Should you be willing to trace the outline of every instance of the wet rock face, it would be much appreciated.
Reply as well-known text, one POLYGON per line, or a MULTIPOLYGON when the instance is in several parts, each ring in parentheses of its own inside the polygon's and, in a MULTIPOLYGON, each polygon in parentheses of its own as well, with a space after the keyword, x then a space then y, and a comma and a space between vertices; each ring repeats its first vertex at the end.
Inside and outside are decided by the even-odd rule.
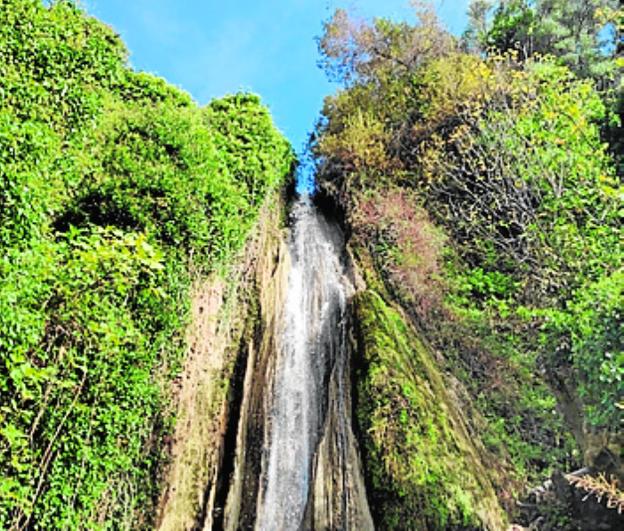
POLYGON ((368 507, 357 446, 351 427, 351 409, 348 328, 348 307, 353 288, 345 266, 343 254, 344 242, 339 228, 326 220, 310 202, 303 200, 293 207, 291 236, 288 245, 282 243, 273 258, 273 267, 261 267, 270 274, 257 280, 258 308, 246 340, 241 345, 241 354, 246 360, 246 365, 234 462, 223 520, 225 529, 373 529, 373 524, 368 507))
POLYGON ((366 495, 357 442, 351 427, 350 413, 343 410, 351 405, 349 357, 345 356, 337 359, 332 370, 328 387, 328 409, 322 437, 317 452, 314 465, 314 482, 307 511, 305 529, 355 529, 364 531, 374 529, 366 495))
MULTIPOLYGON (((288 251, 283 233, 279 233, 276 245, 270 248, 270 252, 260 256, 256 268, 254 309, 247 317, 247 330, 241 341, 239 349, 239 362, 245 366, 241 379, 233 384, 240 388, 239 395, 238 413, 231 440, 235 443, 224 450, 232 463, 231 473, 224 470, 221 479, 224 485, 224 497, 221 504, 222 515, 215 519, 217 529, 253 529, 256 518, 256 502, 260 488, 261 466, 265 435, 268 428, 268 413, 270 406, 268 399, 272 393, 275 370, 275 353, 279 348, 279 333, 287 286, 290 264, 288 251)), ((206 531, 212 527, 205 526, 206 531)))
MULTIPOLYGON (((189 348, 182 374, 176 385, 176 425, 169 449, 169 466, 163 472, 163 490, 159 502, 156 526, 160 531, 176 531, 196 529, 219 529, 223 523, 225 498, 228 492, 233 450, 236 446, 237 427, 247 359, 246 353, 241 354, 253 340, 259 296, 268 297, 274 287, 270 279, 277 276, 274 265, 279 261, 280 249, 285 248, 283 236, 280 229, 283 204, 280 196, 272 196, 263 209, 256 226, 237 264, 232 265, 227 282, 219 275, 197 280, 193 292, 190 324, 186 334, 189 348), (262 293, 253 286, 267 286, 262 293)), ((265 300, 263 304, 268 316, 270 304, 265 300)))

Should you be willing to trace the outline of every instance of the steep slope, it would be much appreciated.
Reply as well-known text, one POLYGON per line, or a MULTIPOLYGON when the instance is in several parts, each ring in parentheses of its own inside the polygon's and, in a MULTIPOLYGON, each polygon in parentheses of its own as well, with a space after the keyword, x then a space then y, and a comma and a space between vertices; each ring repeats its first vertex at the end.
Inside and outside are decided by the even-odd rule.
POLYGON ((364 276, 365 287, 356 296, 354 302, 354 320, 356 324, 358 355, 355 362, 358 369, 355 374, 357 422, 362 438, 365 468, 368 474, 369 495, 377 526, 382 529, 503 529, 506 518, 495 494, 490 466, 491 460, 456 394, 459 385, 441 369, 430 346, 385 289, 370 264, 370 257, 361 249, 355 262, 364 276))
POLYGON ((343 83, 343 89, 327 99, 312 141, 321 199, 327 208, 340 212, 357 269, 365 281, 355 303, 361 367, 357 370, 355 404, 363 447, 368 490, 376 525, 391 529, 501 528, 499 503, 513 520, 541 522, 542 529, 591 529, 615 524, 624 476, 622 450, 622 275, 621 186, 612 157, 600 134, 608 128, 610 93, 599 92, 592 80, 578 78, 556 58, 474 55, 464 52, 441 26, 432 9, 423 8, 415 25, 384 20, 356 21, 339 9, 327 23, 320 44, 323 65, 330 77, 343 83), (516 501, 553 474, 546 497, 532 495, 521 515, 516 501), (583 473, 602 485, 592 490, 560 474, 584 467, 583 473), (592 493, 603 493, 601 509, 592 493))
POLYGON ((185 332, 191 307, 191 289, 208 276, 228 293, 232 265, 256 221, 262 204, 289 180, 294 159, 291 149, 256 96, 240 94, 218 100, 201 109, 186 94, 157 78, 128 68, 124 45, 111 29, 84 14, 74 2, 62 1, 46 6, 39 0, 1 0, 0 13, 0 528, 8 529, 150 528, 159 491, 167 437, 171 437, 173 422, 171 398, 187 353, 185 332))
MULTIPOLYGON (((216 275, 206 279, 198 279, 192 291, 192 317, 188 333, 188 352, 183 369, 176 383, 177 420, 170 447, 171 460, 163 480, 164 489, 160 500, 158 528, 163 530, 198 529, 214 529, 223 525, 226 497, 235 454, 239 415, 244 422, 249 421, 243 401, 244 394, 251 383, 246 371, 255 363, 258 338, 269 338, 276 334, 288 268, 286 259, 283 198, 276 193, 269 195, 243 254, 234 263, 226 282, 223 277, 216 275)), ((255 379, 259 389, 267 383, 262 379, 255 379)), ((272 351, 265 349, 265 356, 272 351)))

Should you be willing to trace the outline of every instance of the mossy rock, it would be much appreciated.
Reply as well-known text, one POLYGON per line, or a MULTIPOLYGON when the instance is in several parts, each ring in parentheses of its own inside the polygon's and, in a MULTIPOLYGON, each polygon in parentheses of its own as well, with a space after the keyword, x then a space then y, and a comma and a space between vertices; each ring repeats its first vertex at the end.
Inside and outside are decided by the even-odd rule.
POLYGON ((399 310, 393 307, 376 291, 369 289, 356 294, 354 303, 358 327, 359 369, 356 373, 356 414, 363 441, 364 467, 376 525, 384 529, 502 529, 504 517, 478 450, 468 434, 462 414, 455 403, 429 351, 399 310))

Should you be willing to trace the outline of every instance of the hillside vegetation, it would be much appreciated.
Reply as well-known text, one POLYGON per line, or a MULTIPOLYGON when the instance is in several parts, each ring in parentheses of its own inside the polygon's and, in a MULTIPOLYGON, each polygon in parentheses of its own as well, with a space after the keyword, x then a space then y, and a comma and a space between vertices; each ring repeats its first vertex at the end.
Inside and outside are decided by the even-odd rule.
MULTIPOLYGON (((476 486, 443 464, 455 454, 449 429, 444 427, 443 391, 437 391, 415 340, 401 345, 401 337, 419 336, 445 376, 474 441, 483 445, 481 456, 497 493, 512 518, 517 517, 515 500, 557 470, 567 472, 587 464, 623 489, 624 473, 621 460, 624 356, 622 341, 623 276, 621 158, 622 68, 622 13, 617 2, 472 2, 470 28, 460 41, 444 31, 431 8, 418 2, 416 25, 380 19, 360 21, 339 9, 327 23, 319 44, 324 70, 344 88, 327 99, 312 142, 320 190, 342 211, 351 236, 349 245, 373 293, 356 301, 364 333, 356 399, 369 491, 379 528, 435 529, 481 527, 484 521, 476 512, 476 486), (395 330, 395 339, 388 339, 389 327, 395 330), (436 418, 431 403, 441 408, 436 418)), ((567 508, 545 517, 541 529, 576 529, 567 508)), ((458 470, 467 466, 455 457, 458 470)))
MULTIPOLYGON (((326 100, 311 142, 320 200, 344 226, 357 290, 350 303, 353 346, 353 405, 370 507, 378 529, 453 530, 503 529, 512 521, 545 531, 621 528, 624 493, 623 437, 624 407, 624 253, 622 228, 624 13, 618 0, 473 0, 468 31, 459 39, 446 31, 427 2, 414 1, 416 22, 364 21, 339 10, 326 22, 319 43, 322 69, 343 88, 326 100), (526 493, 551 477, 558 488, 539 495, 526 493), (561 475, 583 467, 591 473, 568 480, 561 475)), ((296 156, 256 95, 234 94, 199 107, 187 94, 156 77, 129 68, 125 46, 111 28, 90 17, 72 0, 0 0, 0 529, 139 529, 224 521, 223 491, 234 478, 230 470, 246 447, 235 444, 258 418, 237 433, 239 419, 241 386, 253 386, 254 399, 265 404, 265 380, 245 371, 247 355, 271 368, 279 329, 281 290, 288 273, 280 194, 290 184, 296 156), (194 333, 202 349, 186 387, 178 381, 194 333), (199 289, 193 312, 202 316, 188 334, 192 285, 199 289), (264 226, 241 262, 240 255, 260 217, 264 226), (204 419, 176 424, 175 409, 204 419), (168 462, 179 478, 165 486, 168 462), (232 269, 249 285, 234 286, 232 269), (176 390, 189 402, 177 409, 176 390)), ((243 493, 252 508, 243 518, 253 520, 257 499, 252 491, 243 493)), ((250 447, 251 464, 263 448, 250 447)), ((250 468, 250 483, 262 481, 250 468)))
POLYGON ((284 185, 295 159, 289 146, 256 96, 238 93, 199 107, 186 94, 155 77, 128 68, 126 47, 110 28, 91 18, 71 1, 59 1, 45 7, 40 0, 0 0, 0 360, 0 528, 50 529, 149 527, 153 502, 157 494, 164 436, 171 431, 170 384, 179 368, 184 350, 183 329, 186 325, 191 277, 225 269, 241 248, 266 196, 284 185))

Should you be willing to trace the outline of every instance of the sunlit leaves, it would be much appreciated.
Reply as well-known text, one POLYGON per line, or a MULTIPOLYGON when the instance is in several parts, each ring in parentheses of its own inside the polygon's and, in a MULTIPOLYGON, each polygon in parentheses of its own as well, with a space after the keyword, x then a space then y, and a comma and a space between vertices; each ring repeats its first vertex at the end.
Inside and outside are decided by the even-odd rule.
POLYGON ((86 16, 73 1, 60 0, 47 7, 38 0, 0 0, 0 528, 19 526, 58 529, 132 527, 148 513, 158 485, 153 480, 161 461, 162 437, 172 420, 168 417, 166 381, 174 375, 183 353, 190 269, 199 274, 224 267, 244 243, 263 202, 289 175, 294 159, 290 146, 274 127, 269 114, 254 95, 229 96, 204 109, 197 108, 188 95, 152 75, 130 71, 125 62, 126 50, 110 28, 86 16))
MULTIPOLYGON (((476 397, 477 407, 489 420, 484 439, 505 463, 510 455, 516 475, 524 478, 577 458, 565 426, 572 427, 581 446, 585 431, 616 432, 621 415, 622 371, 621 344, 612 339, 621 332, 620 270, 624 259, 621 225, 623 194, 613 158, 621 151, 615 92, 603 91, 614 83, 611 51, 601 48, 600 24, 617 22, 617 12, 602 13, 594 9, 613 2, 502 2, 492 27, 487 12, 493 2, 477 1, 472 12, 472 50, 479 39, 492 39, 489 52, 471 55, 452 48, 410 62, 413 37, 429 42, 419 29, 389 22, 366 24, 339 13, 326 24, 320 51, 325 54, 323 66, 338 75, 345 88, 326 100, 313 145, 321 186, 344 210, 355 245, 365 245, 373 254, 373 267, 409 315, 418 319, 450 369, 476 397), (419 246, 421 221, 408 214, 421 206, 447 235, 442 253, 428 254, 432 246, 419 246), (417 298, 407 299, 411 280, 437 309, 422 320, 417 298), (418 273, 432 269, 441 256, 445 262, 439 285, 418 273), (566 410, 571 401, 576 409, 563 420, 553 408, 555 392, 566 410), (396 196, 412 198, 405 206, 396 196), (392 216, 394 206, 402 213, 392 216)), ((387 405, 397 419, 404 418, 399 405, 387 405)))

